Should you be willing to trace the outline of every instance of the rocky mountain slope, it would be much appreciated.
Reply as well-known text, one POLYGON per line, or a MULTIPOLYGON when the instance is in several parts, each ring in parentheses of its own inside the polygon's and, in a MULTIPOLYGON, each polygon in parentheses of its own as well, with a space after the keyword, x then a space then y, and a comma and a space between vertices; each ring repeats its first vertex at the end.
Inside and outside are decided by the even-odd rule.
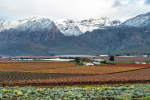
POLYGON ((150 28, 148 27, 143 27, 139 28, 135 27, 120 27, 118 28, 111 28, 103 30, 95 30, 91 32, 87 32, 84 34, 80 36, 78 36, 82 39, 84 39, 91 42, 92 43, 96 45, 103 50, 108 51, 114 51, 122 49, 128 47, 126 46, 130 46, 138 44, 143 44, 150 45, 150 28))
POLYGON ((64 37, 64 36, 59 30, 56 26, 54 22, 49 19, 42 18, 36 17, 33 18, 24 20, 14 21, 4 21, 0 20, 0 47, 12 44, 23 43, 25 42, 38 41, 53 40, 59 38, 64 37))
POLYGON ((10 55, 14 56, 19 55, 38 56, 45 56, 59 54, 67 54, 71 55, 75 54, 80 55, 84 54, 88 55, 93 54, 99 54, 100 52, 100 48, 87 41, 83 39, 81 39, 77 37, 62 37, 64 38, 53 40, 42 41, 36 42, 30 42, 18 44, 15 44, 3 47, 0 48, 0 55, 10 55))

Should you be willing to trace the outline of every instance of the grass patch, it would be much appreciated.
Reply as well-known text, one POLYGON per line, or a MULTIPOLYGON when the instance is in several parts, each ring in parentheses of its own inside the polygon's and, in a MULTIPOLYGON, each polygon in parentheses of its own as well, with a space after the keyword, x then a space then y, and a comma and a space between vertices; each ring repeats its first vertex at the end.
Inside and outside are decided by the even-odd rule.
POLYGON ((144 61, 148 64, 150 64, 150 61, 144 61))
POLYGON ((107 62, 107 64, 117 65, 122 64, 135 64, 135 62, 107 62))

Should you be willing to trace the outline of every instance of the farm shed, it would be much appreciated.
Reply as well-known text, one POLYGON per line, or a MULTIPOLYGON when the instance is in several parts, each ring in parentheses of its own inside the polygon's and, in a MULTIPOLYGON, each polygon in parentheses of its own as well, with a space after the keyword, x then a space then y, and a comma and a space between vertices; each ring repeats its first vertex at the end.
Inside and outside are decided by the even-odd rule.
POLYGON ((98 55, 104 57, 102 56, 107 57, 108 57, 108 55, 98 55))
POLYGON ((146 64, 146 62, 142 62, 141 64, 146 64))
POLYGON ((135 62, 135 64, 140 64, 140 62, 135 62))
POLYGON ((97 62, 93 62, 93 64, 97 65, 101 65, 101 63, 97 62))
POLYGON ((84 62, 82 63, 86 66, 94 66, 94 64, 92 63, 88 63, 84 62))
POLYGON ((135 64, 146 64, 146 62, 135 62, 135 64))
POLYGON ((142 55, 140 56, 147 57, 148 57, 148 55, 142 55))
POLYGON ((96 61, 104 61, 104 59, 93 59, 96 61))

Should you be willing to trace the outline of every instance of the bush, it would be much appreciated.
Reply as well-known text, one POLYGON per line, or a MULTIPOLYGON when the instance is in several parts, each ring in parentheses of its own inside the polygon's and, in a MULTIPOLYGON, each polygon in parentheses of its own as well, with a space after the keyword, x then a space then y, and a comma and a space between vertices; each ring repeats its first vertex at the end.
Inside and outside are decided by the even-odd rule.
POLYGON ((110 61, 114 61, 115 60, 113 55, 111 55, 109 59, 110 61))
POLYGON ((76 63, 80 63, 80 60, 81 58, 76 57, 75 60, 76 63))
POLYGON ((104 61, 100 61, 100 63, 106 64, 107 61, 105 59, 104 61))
POLYGON ((86 62, 90 60, 87 58, 84 58, 80 59, 84 62, 86 62))

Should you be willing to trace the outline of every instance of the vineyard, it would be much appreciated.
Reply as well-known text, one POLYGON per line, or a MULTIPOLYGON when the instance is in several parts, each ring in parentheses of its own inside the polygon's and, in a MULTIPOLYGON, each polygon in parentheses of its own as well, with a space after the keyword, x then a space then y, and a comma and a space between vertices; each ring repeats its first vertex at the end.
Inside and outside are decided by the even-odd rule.
POLYGON ((27 71, 37 70, 48 69, 62 68, 67 67, 75 67, 77 66, 73 63, 69 63, 57 62, 39 62, 41 61, 37 62, 20 62, 16 61, 18 62, 1 62, 0 65, 0 72, 12 72, 27 71))
POLYGON ((49 73, 0 73, 0 77, 1 75, 0 80, 1 81, 11 81, 26 80, 41 79, 53 79, 65 77, 73 77, 84 76, 88 76, 86 75, 90 76, 95 74, 61 74, 57 73, 59 74, 52 73, 48 74, 49 73))
POLYGON ((28 71, 23 71, 25 72, 40 73, 65 73, 80 74, 104 74, 109 73, 120 72, 132 70, 136 70, 139 69, 144 68, 146 67, 138 66, 140 67, 136 66, 127 67, 123 66, 125 67, 121 66, 123 67, 119 66, 114 66, 115 65, 111 66, 94 66, 90 67, 92 66, 88 66, 72 67, 61 68, 53 69, 49 69, 43 70, 45 69, 40 70, 28 71))
POLYGON ((0 100, 57 100, 112 100, 150 100, 150 84, 140 85, 141 84, 135 85, 123 85, 121 84, 136 83, 146 83, 150 82, 150 64, 135 64, 113 65, 108 65, 86 66, 77 66, 72 62, 60 62, 38 61, 31 61, 27 62, 23 61, 19 62, 20 61, 9 61, 11 62, 4 61, 0 61, 0 100), (12 87, 14 86, 22 86, 20 87, 12 87), (26 87, 28 86, 36 86, 34 87, 26 87), (42 88, 38 88, 42 86, 42 88), (106 84, 108 85, 101 85, 106 84))
POLYGON ((67 85, 86 84, 104 84, 125 83, 144 82, 149 82, 150 80, 150 64, 135 64, 115 65, 110 65, 90 66, 76 66, 74 63, 70 62, 59 62, 39 61, 19 62, 20 61, 9 62, 5 62, 5 61, 0 63, 0 84, 6 86, 17 86, 15 85, 22 86, 34 85, 32 86, 40 85, 38 86, 47 85, 67 85))

